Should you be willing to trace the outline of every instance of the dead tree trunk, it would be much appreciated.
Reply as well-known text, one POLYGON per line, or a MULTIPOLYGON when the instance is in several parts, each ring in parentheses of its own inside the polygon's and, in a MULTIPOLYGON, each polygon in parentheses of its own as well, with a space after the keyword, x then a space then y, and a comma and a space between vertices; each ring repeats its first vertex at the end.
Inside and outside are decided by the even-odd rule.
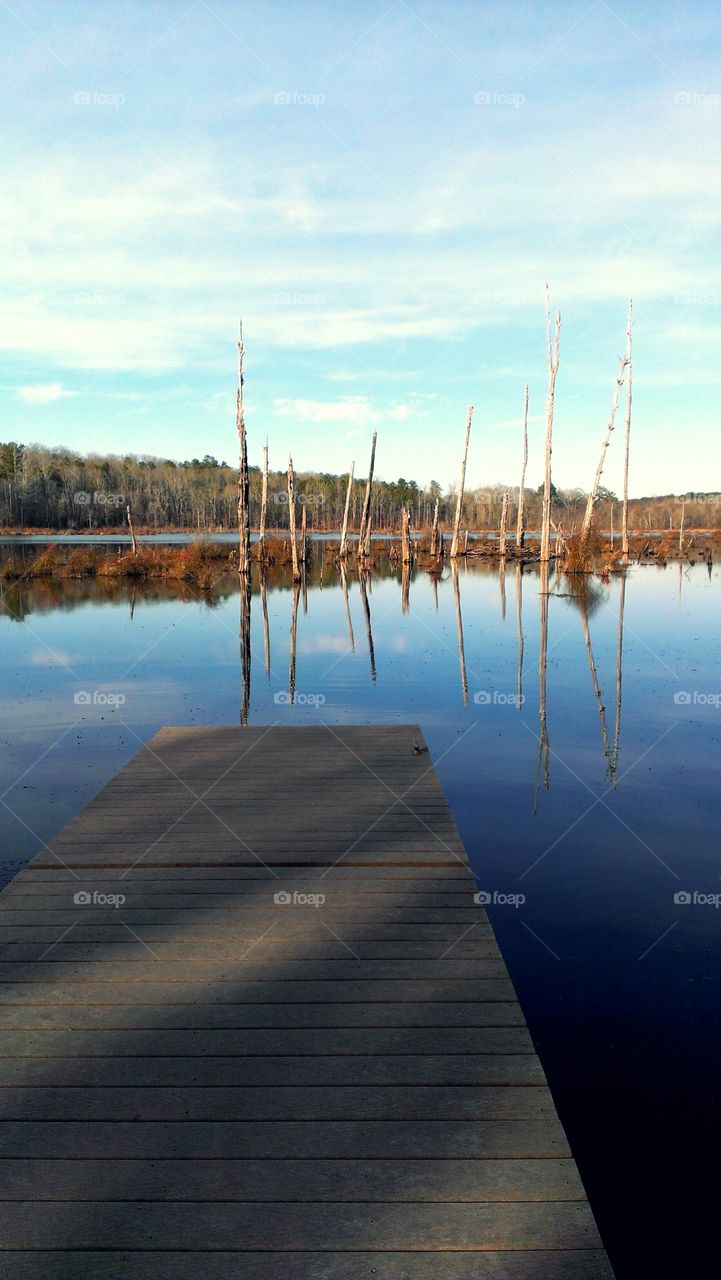
POLYGON ((502 507, 499 534, 499 546, 501 559, 505 558, 506 552, 506 532, 508 508, 508 500, 509 502, 508 492, 504 492, 502 502, 502 507))
POLYGON ((625 446, 622 530, 622 555, 627 562, 629 551, 628 526, 628 484, 632 394, 632 299, 629 303, 626 352, 628 363, 628 373, 626 387, 625 446))
POLYGON ((369 470, 361 518, 359 537, 359 554, 365 556, 369 553, 370 545, 370 521, 372 486, 377 438, 377 433, 373 432, 369 470))
POLYGON ((430 544, 430 553, 432 557, 437 558, 439 554, 439 499, 436 499, 434 513, 430 544))
POLYGON ((307 504, 304 502, 302 506, 301 531, 300 549, 299 560, 302 565, 306 565, 307 553, 307 504))
POLYGON ((287 484, 289 515, 289 522, 292 562, 293 578, 296 582, 300 577, 296 536, 294 478, 292 458, 289 454, 287 477, 287 484))
POLYGON ((261 503, 259 529, 259 535, 258 552, 260 561, 264 559, 265 549, 265 533, 267 514, 268 486, 268 446, 267 441, 263 449, 263 462, 262 485, 261 503))
POLYGON ((412 561, 412 551, 410 535, 410 523, 408 509, 403 505, 402 512, 402 561, 403 565, 410 565, 412 561))
POLYGON ((127 518, 131 540, 132 553, 133 557, 137 557, 138 552, 137 543, 132 521, 131 508, 129 504, 127 504, 126 509, 127 518))
POLYGON ((560 312, 556 311, 555 324, 555 340, 552 340, 550 302, 548 286, 546 284, 546 325, 549 378, 547 390, 546 419, 545 465, 540 558, 542 563, 550 561, 550 548, 552 493, 551 466, 553 422, 556 378, 559 365, 560 331, 561 319, 560 312))
POLYGON ((683 553, 683 542, 685 519, 685 500, 682 500, 682 506, 679 533, 679 552, 683 553))
POLYGON ((353 483, 354 471, 354 462, 353 462, 349 473, 344 512, 339 553, 340 560, 344 560, 347 554, 347 537, 349 514, 353 483))
POLYGON ((615 424, 615 419, 621 390, 624 381, 628 360, 625 354, 620 360, 620 370, 616 382, 612 399, 609 419, 592 488, 588 496, 581 534, 581 538, 584 542, 590 534, 594 507, 597 500, 606 454, 615 424))
POLYGON ((459 490, 457 500, 453 537, 451 549, 451 559, 455 559, 459 553, 459 536, 464 494, 466 467, 473 410, 473 406, 469 405, 467 412, 465 438, 460 477, 459 490))
POLYGON ((521 550, 524 544, 525 534, 524 517, 525 495, 525 480, 528 457, 528 414, 529 398, 528 385, 526 385, 524 399, 523 445, 522 466, 519 490, 516 535, 516 549, 521 550))
POLYGON ((246 431, 244 419, 244 372, 243 368, 244 352, 242 326, 242 321, 239 326, 238 353, 238 384, 236 402, 236 422, 239 441, 238 512, 239 547, 239 573, 246 574, 250 567, 250 520, 249 497, 249 478, 246 431))

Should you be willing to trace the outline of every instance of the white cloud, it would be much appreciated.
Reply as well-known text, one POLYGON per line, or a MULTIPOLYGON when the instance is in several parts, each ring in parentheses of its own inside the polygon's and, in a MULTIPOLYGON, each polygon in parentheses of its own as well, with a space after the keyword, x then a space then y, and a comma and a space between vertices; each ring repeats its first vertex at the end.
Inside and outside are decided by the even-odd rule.
POLYGON ((23 403, 32 406, 46 405, 73 395, 70 391, 65 390, 61 383, 55 382, 51 383, 17 387, 17 396, 23 403))

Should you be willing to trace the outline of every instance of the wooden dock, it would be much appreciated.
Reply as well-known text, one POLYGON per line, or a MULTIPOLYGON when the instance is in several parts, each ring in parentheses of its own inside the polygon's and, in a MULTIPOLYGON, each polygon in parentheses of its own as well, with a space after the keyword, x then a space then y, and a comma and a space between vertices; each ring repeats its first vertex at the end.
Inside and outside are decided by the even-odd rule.
POLYGON ((613 1280, 590 1208, 486 912, 474 902, 475 883, 420 730, 416 726, 163 729, 0 895, 1 1036, 0 1273, 12 1280, 465 1280, 613 1280))

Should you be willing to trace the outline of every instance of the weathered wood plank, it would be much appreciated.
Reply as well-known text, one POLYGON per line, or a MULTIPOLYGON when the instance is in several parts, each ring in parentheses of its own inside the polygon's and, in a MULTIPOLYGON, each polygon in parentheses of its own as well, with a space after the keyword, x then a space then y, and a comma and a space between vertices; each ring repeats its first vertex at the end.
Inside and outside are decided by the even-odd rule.
POLYGON ((584 1191, 486 913, 474 900, 475 883, 428 752, 413 753, 417 726, 388 726, 161 730, 0 896, 0 1180, 5 1187, 0 1239, 10 1274, 23 1280, 184 1280, 212 1273, 215 1279, 376 1280, 612 1280, 584 1191), (121 894, 117 907, 96 895, 121 894), (313 907, 298 894, 324 898, 313 907))

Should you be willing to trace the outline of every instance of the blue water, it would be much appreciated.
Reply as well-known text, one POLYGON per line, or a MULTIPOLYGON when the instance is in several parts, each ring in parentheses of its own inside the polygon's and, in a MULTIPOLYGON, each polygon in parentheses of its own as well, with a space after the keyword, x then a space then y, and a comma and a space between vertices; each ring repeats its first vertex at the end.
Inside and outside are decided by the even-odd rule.
MULTIPOLYGON (((437 586, 420 571, 412 579, 406 613, 397 576, 374 576, 368 589, 372 650, 359 580, 348 578, 352 642, 337 572, 326 564, 321 588, 317 564, 298 602, 294 703, 290 701, 289 674, 293 592, 290 582, 274 579, 267 586, 271 670, 265 672, 263 621, 257 586, 251 600, 250 723, 420 723, 482 889, 524 895, 523 905, 488 907, 619 1278, 663 1274, 676 1247, 688 1266, 690 1249, 708 1244, 711 1222, 700 1216, 695 1170, 715 1156, 720 1133, 721 1015, 719 960, 721 909, 705 901, 674 902, 677 893, 721 894, 719 771, 721 736, 721 576, 715 567, 630 568, 625 581, 620 718, 615 752, 621 578, 593 582, 580 600, 566 581, 552 577, 548 602, 547 720, 549 786, 538 780, 541 613, 538 570, 507 569, 504 586, 494 566, 461 567, 456 584, 448 569, 437 586), (522 703, 518 705, 518 590, 523 634, 522 703), (462 617, 467 702, 459 650, 457 603, 462 617), (587 620, 600 696, 596 696, 584 629, 587 620), (662 1229, 673 1220, 684 1223, 679 1239, 668 1240, 662 1229)), ((0 782, 2 859, 5 878, 47 841, 163 724, 238 724, 243 701, 237 584, 230 578, 211 600, 192 588, 23 583, 5 593, 0 609, 3 668, 0 782)))

